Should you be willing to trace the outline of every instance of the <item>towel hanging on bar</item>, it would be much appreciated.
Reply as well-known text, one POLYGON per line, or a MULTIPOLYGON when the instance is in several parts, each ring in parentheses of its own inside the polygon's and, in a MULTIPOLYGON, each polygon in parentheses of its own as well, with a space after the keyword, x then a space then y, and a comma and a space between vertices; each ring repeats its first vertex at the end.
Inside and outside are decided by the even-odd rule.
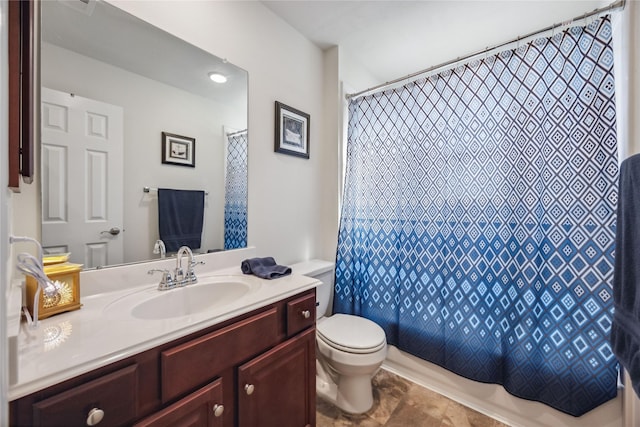
POLYGON ((159 234, 160 238, 165 244, 167 252, 175 252, 182 246, 187 246, 192 249, 197 249, 201 247, 201 240, 203 228, 204 212, 204 191, 178 190, 160 188, 158 191, 158 216, 159 234))

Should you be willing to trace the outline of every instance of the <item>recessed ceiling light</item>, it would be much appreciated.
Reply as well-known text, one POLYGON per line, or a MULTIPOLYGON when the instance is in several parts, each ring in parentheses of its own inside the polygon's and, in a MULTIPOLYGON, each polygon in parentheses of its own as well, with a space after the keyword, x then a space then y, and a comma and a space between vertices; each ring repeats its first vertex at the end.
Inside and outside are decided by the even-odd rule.
POLYGON ((227 80, 226 76, 223 75, 219 73, 214 72, 210 72, 212 73, 209 73, 209 78, 213 81, 217 83, 225 83, 227 80))

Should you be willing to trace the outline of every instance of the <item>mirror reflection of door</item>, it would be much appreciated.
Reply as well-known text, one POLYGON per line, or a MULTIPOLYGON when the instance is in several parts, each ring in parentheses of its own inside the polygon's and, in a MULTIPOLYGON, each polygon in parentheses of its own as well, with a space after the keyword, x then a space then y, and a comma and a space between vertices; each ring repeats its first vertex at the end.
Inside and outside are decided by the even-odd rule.
POLYGON ((69 261, 83 264, 87 269, 122 262, 124 235, 115 231, 123 226, 123 178, 122 174, 123 144, 123 109, 120 107, 42 87, 42 135, 41 164, 43 181, 42 192, 42 244, 46 253, 71 252, 69 261))

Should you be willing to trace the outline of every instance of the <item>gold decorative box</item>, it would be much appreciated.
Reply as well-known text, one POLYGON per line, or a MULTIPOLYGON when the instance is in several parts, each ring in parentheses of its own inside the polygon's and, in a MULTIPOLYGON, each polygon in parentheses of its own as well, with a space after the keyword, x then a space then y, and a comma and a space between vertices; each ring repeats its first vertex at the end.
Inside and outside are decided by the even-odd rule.
MULTIPOLYGON (((48 297, 41 291, 39 296, 38 319, 43 319, 59 313, 75 310, 81 308, 80 297, 80 281, 79 274, 82 268, 82 264, 75 264, 66 262, 47 265, 46 258, 45 260, 44 273, 54 282, 58 281, 62 286, 54 297, 48 297)), ((26 301, 27 307, 33 317, 34 297, 39 285, 35 278, 28 276, 26 278, 26 301)))

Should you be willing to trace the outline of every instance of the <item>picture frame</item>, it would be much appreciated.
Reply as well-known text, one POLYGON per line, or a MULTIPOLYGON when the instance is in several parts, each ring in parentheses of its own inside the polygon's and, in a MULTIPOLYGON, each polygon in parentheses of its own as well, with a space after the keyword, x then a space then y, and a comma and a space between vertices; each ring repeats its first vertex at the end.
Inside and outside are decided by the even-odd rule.
POLYGON ((162 163, 191 167, 195 167, 195 138, 188 137, 166 132, 162 132, 162 163))
POLYGON ((274 151, 279 153, 310 159, 310 115, 277 101, 275 103, 275 142, 274 151))

